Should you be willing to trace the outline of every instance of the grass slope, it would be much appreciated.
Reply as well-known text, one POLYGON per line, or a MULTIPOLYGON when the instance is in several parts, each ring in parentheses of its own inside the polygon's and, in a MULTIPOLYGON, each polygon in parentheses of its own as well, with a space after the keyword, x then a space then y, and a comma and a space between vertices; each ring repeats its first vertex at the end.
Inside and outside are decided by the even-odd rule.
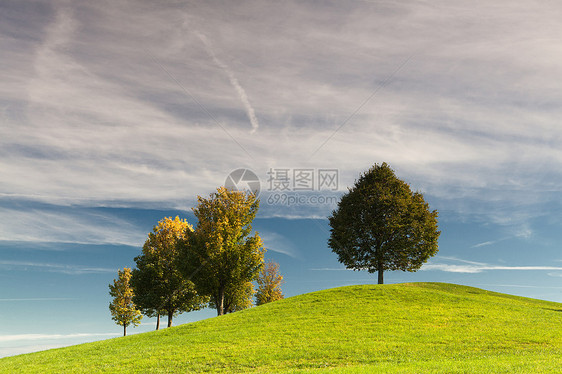
POLYGON ((435 283, 411 283, 407 284, 351 286, 306 294, 232 314, 153 332, 1 359, 0 372, 39 372, 43 373, 98 372, 299 372, 310 373, 467 372, 509 372, 534 373, 562 371, 562 304, 506 295, 458 285, 435 283))

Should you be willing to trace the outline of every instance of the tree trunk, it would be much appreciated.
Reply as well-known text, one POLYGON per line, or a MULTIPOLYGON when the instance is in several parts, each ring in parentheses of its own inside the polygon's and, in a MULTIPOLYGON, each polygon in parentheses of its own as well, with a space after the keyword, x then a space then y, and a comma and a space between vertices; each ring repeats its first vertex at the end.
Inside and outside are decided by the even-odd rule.
POLYGON ((384 280, 383 275, 384 269, 382 261, 378 263, 378 284, 384 284, 384 280))
POLYGON ((156 330, 159 330, 160 324, 160 315, 158 312, 157 317, 156 330))
POLYGON ((219 290, 217 308, 217 315, 220 316, 224 314, 224 287, 221 287, 219 290))
POLYGON ((173 312, 172 310, 168 310, 168 322, 167 327, 171 327, 172 325, 173 312))
POLYGON ((125 324, 123 325, 124 329, 124 335, 122 336, 126 336, 126 329, 127 325, 125 324))

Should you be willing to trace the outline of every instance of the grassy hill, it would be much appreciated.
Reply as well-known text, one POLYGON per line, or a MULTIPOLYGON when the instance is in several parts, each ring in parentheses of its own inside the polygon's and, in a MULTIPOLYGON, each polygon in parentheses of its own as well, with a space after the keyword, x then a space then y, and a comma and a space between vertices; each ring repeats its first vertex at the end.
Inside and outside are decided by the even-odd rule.
POLYGON ((498 372, 529 373, 562 372, 562 304, 506 295, 458 285, 435 283, 411 283, 395 285, 372 285, 344 287, 306 294, 232 314, 162 330, 47 351, 0 359, 0 372, 39 372, 43 373, 98 372, 224 372, 259 373, 280 372, 327 373, 498 372))

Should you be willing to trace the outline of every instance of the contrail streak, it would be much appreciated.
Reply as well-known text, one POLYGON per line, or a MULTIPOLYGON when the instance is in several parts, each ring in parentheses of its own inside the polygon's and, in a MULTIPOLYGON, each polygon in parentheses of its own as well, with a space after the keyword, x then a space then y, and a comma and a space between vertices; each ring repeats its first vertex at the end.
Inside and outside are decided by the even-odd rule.
POLYGON ((254 110, 250 103, 247 95, 245 91, 229 67, 224 63, 217 58, 209 42, 205 36, 199 32, 196 31, 195 33, 202 42, 209 57, 213 60, 216 65, 224 71, 227 75, 231 84, 235 89, 240 99, 246 110, 247 115, 251 123, 252 129, 251 133, 254 133, 259 127, 259 123, 254 110))

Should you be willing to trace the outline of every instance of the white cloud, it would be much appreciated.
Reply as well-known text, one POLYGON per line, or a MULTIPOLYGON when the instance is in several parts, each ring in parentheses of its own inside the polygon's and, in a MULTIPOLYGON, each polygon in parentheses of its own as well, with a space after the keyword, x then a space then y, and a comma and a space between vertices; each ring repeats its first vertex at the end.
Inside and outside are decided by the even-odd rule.
POLYGON ((111 244, 134 246, 141 246, 147 235, 135 225, 114 215, 93 210, 53 206, 36 205, 28 203, 26 207, 16 206, 10 208, 4 207, 0 212, 0 218, 3 222, 0 226, 0 240, 45 243, 111 244))
POLYGON ((465 265, 441 264, 427 264, 422 266, 421 270, 431 271, 432 270, 437 270, 446 272, 461 273, 479 273, 483 271, 483 269, 481 266, 465 265))
MULTIPOLYGON (((46 271, 74 275, 98 273, 115 273, 117 269, 94 267, 66 264, 43 263, 23 261, 10 261, 0 260, 0 267, 11 269, 15 268, 19 271, 23 270, 27 268, 38 269, 46 271)), ((55 300, 57 299, 17 299, 15 300, 55 300)), ((5 299, 9 301, 14 299, 5 299)), ((63 301, 67 299, 59 299, 63 301)))
POLYGON ((116 333, 76 333, 72 334, 22 334, 0 335, 0 357, 4 357, 62 347, 77 344, 77 341, 82 342, 98 340, 111 337, 116 337, 120 335, 116 333))
MULTIPOLYGON (((552 36, 562 32, 554 2, 538 9, 526 2, 472 6, 416 3, 384 4, 357 2, 322 8, 303 3, 268 4, 267 13, 254 3, 216 6, 213 2, 159 6, 139 2, 133 9, 125 2, 54 5, 54 17, 31 25, 22 21, 17 26, 41 42, 21 44, 13 35, 6 39, 12 47, 3 58, 5 86, 0 93, 3 102, 0 133, 1 192, 6 195, 64 204, 159 203, 174 206, 189 206, 197 194, 205 194, 224 182, 226 175, 235 168, 248 167, 258 171, 274 167, 333 167, 342 169, 341 190, 375 162, 388 161, 400 176, 461 215, 475 214, 500 224, 522 226, 527 219, 542 214, 539 205, 555 201, 562 184, 562 153, 558 146, 562 137, 559 103, 562 97, 555 78, 562 76, 562 50, 552 36), (413 53, 412 59, 311 158, 312 154, 413 53), (210 118, 178 85, 179 81, 214 118, 210 118), (204 45, 198 34, 212 41, 221 58, 204 45), (260 131, 249 136, 247 122, 258 128, 256 112, 260 113, 260 131), (172 80, 157 64, 174 76, 172 80)), ((330 208, 320 206, 317 212, 304 207, 276 211, 281 216, 325 216, 330 208)))
POLYGON ((1 300, 0 298, 0 302, 5 302, 24 301, 61 301, 76 300, 72 298, 2 298, 1 300))
POLYGON ((72 334, 20 334, 4 335, 0 335, 0 343, 11 342, 29 341, 52 340, 70 339, 77 338, 105 337, 118 336, 121 334, 115 333, 76 333, 72 334))
POLYGON ((492 245, 498 242, 500 240, 496 240, 494 241, 487 241, 473 245, 472 248, 478 248, 480 247, 492 245))
POLYGON ((429 271, 439 271, 457 273, 480 273, 486 271, 495 271, 499 270, 506 271, 539 271, 558 270, 562 271, 562 267, 550 266, 514 266, 496 265, 479 262, 468 261, 452 257, 443 257, 445 256, 433 259, 428 263, 422 266, 420 270, 429 271), (440 260, 456 262, 458 264, 439 263, 440 260))
POLYGON ((260 230, 259 233, 262 239, 267 250, 268 250, 286 255, 292 258, 300 258, 300 255, 294 245, 288 239, 281 235, 277 233, 269 231, 260 230))
POLYGON ((478 248, 495 245, 495 244, 512 239, 529 239, 533 233, 526 223, 524 223, 516 227, 517 232, 513 235, 500 238, 496 240, 487 241, 475 244, 470 248, 478 248))
POLYGON ((238 80, 232 71, 227 65, 217 58, 217 57, 211 46, 210 42, 208 40, 204 35, 197 31, 195 33, 204 45, 207 52, 209 56, 218 67, 224 71, 227 75, 231 84, 235 89, 240 99, 246 110, 247 115, 252 127, 252 134, 259 128, 259 123, 255 114, 255 110, 251 105, 245 90, 240 84, 238 80))
POLYGON ((16 355, 29 353, 41 351, 50 349, 61 348, 70 344, 34 344, 32 345, 27 345, 15 347, 0 347, 0 357, 7 357, 16 355))

